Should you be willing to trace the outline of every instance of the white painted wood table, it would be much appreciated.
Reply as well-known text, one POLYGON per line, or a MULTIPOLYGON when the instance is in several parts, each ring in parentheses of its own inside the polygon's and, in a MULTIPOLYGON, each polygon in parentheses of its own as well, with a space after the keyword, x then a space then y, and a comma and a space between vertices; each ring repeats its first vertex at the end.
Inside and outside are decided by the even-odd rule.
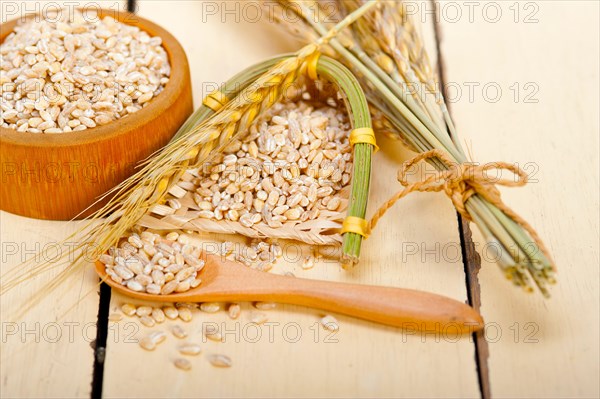
MULTIPOLYGON (((431 57, 440 60, 451 111, 468 149, 478 162, 503 161, 519 163, 535 180, 525 188, 502 191, 506 202, 533 224, 551 249, 558 266, 558 282, 550 300, 520 292, 506 281, 484 250, 479 275, 481 311, 488 324, 483 339, 430 334, 422 335, 339 316, 340 331, 332 336, 316 326, 320 313, 296 306, 282 306, 268 312, 271 327, 252 329, 246 315, 234 323, 223 314, 197 316, 186 328, 198 338, 203 323, 221 323, 228 332, 225 343, 206 342, 191 372, 182 372, 171 365, 177 344, 172 337, 154 352, 143 352, 134 341, 146 329, 127 319, 109 325, 105 350, 95 343, 97 324, 106 325, 105 315, 99 315, 98 282, 90 267, 71 279, 20 320, 11 316, 31 293, 41 289, 60 270, 54 270, 0 297, 2 317, 0 376, 0 397, 243 397, 599 397, 599 274, 598 270, 599 168, 599 5, 592 1, 536 1, 528 2, 441 2, 436 16, 427 2, 415 2, 415 17, 423 22, 431 57), (235 364, 229 369, 212 368, 203 356, 210 353, 228 354, 235 364)), ((467 301, 466 271, 477 267, 475 257, 462 258, 460 230, 456 213, 443 194, 413 194, 394 207, 365 244, 361 265, 348 273, 335 264, 322 262, 306 272, 293 262, 281 262, 278 271, 293 271, 301 277, 416 288, 467 301)), ((165 1, 141 1, 138 14, 161 24, 181 40, 191 63, 195 104, 210 90, 244 68, 272 55, 293 50, 296 46, 273 25, 253 19, 249 2, 165 1)), ((2 274, 49 243, 55 242, 75 229, 75 223, 32 220, 0 212, 2 274)), ((400 163, 412 155, 398 144, 381 137, 382 151, 376 156, 370 205, 379 204, 399 188, 394 178, 400 163)), ((126 298, 113 292, 109 309, 117 308, 126 298)), ((474 227, 474 247, 485 250, 484 241, 474 227)))

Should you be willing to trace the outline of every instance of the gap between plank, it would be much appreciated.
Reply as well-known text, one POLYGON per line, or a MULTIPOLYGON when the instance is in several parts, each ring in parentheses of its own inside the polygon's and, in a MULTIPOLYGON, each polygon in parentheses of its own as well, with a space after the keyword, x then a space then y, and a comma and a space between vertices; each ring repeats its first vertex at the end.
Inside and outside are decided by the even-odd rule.
POLYGON ((137 11, 136 9, 137 7, 136 0, 127 0, 127 11, 131 13, 135 13, 137 11))
POLYGON ((97 333, 95 342, 94 355, 93 376, 91 390, 91 399, 98 399, 102 398, 102 394, 105 359, 108 330, 108 320, 111 296, 111 288, 106 284, 102 283, 100 286, 99 295, 99 307, 97 321, 97 333))
MULTIPOLYGON (((96 338, 94 350, 94 371, 92 379, 92 389, 90 395, 92 399, 102 399, 102 388, 104 381, 104 361, 106 357, 106 342, 108 334, 108 316, 110 309, 110 287, 106 284, 102 283, 100 286, 100 299, 98 307, 98 319, 96 322, 96 338)), ((133 13, 137 11, 137 7, 136 0, 127 0, 127 11, 133 13)))
MULTIPOLYGON (((472 238, 472 233, 468 222, 457 211, 458 226, 465 276, 465 281, 467 294, 468 304, 479 312, 481 307, 480 288, 478 278, 478 274, 481 267, 481 259, 475 248, 472 238)), ((473 333, 478 380, 481 396, 483 399, 487 399, 491 398, 491 394, 489 376, 489 368, 488 364, 489 352, 488 344, 485 338, 483 330, 473 333)), ((446 78, 441 46, 442 34, 440 21, 435 19, 433 23, 437 57, 437 68, 441 86, 442 93, 446 98, 446 93, 444 93, 446 78)), ((437 1, 432 1, 435 11, 434 15, 439 15, 437 9, 439 5, 437 1)), ((447 104, 448 112, 452 114, 450 104, 447 104)))
MULTIPOLYGON (((90 395, 92 399, 101 399, 102 395, 104 371, 108 329, 108 319, 110 307, 111 295, 111 289, 107 284, 101 283, 99 293, 99 305, 97 321, 97 333, 95 342, 94 355, 93 375, 90 395)), ((136 0, 127 0, 126 5, 128 12, 135 13, 137 7, 136 0)))
MULTIPOLYGON (((470 228, 469 223, 466 219, 457 213, 463 261, 464 262, 465 278, 467 290, 468 304, 479 312, 481 307, 480 286, 478 279, 478 274, 481 267, 481 258, 476 251, 472 238, 472 232, 470 228)), ((483 330, 473 334, 478 372, 478 377, 482 398, 487 399, 491 397, 489 378, 489 368, 488 364, 489 350, 483 331, 483 330)))

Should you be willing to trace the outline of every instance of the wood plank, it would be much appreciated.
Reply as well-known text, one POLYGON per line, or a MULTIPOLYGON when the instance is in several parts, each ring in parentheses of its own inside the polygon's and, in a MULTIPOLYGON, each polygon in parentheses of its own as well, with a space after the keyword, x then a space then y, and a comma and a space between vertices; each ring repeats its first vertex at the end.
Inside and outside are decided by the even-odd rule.
MULTIPOLYGON (((32 397, 89 397, 91 389, 98 307, 97 278, 92 268, 82 268, 55 290, 48 293, 42 302, 33 308, 22 318, 17 312, 31 296, 41 290, 57 275, 62 267, 25 282, 0 297, 0 311, 2 318, 0 352, 0 396, 4 398, 32 397)), ((2 244, 2 274, 15 269, 24 260, 32 257, 40 250, 45 248, 52 250, 58 242, 76 229, 77 223, 43 221, 24 218, 0 211, 0 235, 2 244)))
MULTIPOLYGON (((551 249, 558 267, 558 284, 552 291, 553 298, 545 301, 539 294, 527 295, 510 286, 484 252, 480 274, 482 311, 488 325, 486 334, 490 350, 489 367, 492 397, 598 397, 599 318, 598 249, 598 122, 599 118, 598 79, 598 2, 572 1, 568 2, 492 2, 480 5, 470 21, 466 3, 457 3, 463 12, 460 21, 441 18, 442 41, 441 48, 448 84, 462 89, 462 97, 451 104, 455 121, 475 160, 480 162, 505 161, 519 163, 535 179, 525 188, 502 191, 506 203, 532 223, 551 249), (502 11, 498 22, 492 23, 497 17, 491 12, 499 5, 502 11), (496 103, 494 87, 501 87, 502 94, 496 103), (470 100, 467 85, 476 85, 473 96, 470 100), (486 6, 490 14, 481 14, 486 6), (488 84, 487 99, 483 88, 488 84)), ((485 245, 479 232, 474 228, 475 245, 480 249, 485 245)))
MULTIPOLYGON (((276 323, 272 343, 267 326, 261 328, 262 338, 253 344, 250 334, 255 331, 248 319, 248 304, 239 321, 230 321, 223 312, 213 315, 197 313, 192 322, 184 326, 191 334, 191 339, 203 345, 204 353, 193 361, 193 370, 187 373, 176 369, 172 364, 178 342, 171 336, 154 352, 145 352, 134 343, 109 338, 108 342, 103 391, 106 397, 229 397, 233 396, 274 397, 347 397, 382 396, 405 397, 474 397, 479 395, 473 345, 468 336, 455 341, 453 336, 418 335, 340 316, 340 330, 333 338, 338 342, 326 343, 323 329, 317 327, 318 339, 313 336, 320 312, 293 306, 282 306, 268 312, 269 321, 276 323), (225 343, 203 342, 200 333, 203 323, 224 323, 227 330, 239 329, 238 340, 235 333, 228 334, 225 343), (214 369, 204 358, 209 353, 222 353, 230 356, 235 364, 231 369, 214 369), (298 342, 291 342, 296 329, 302 333, 298 342), (287 339, 282 333, 288 327, 287 339)), ((278 262, 276 272, 292 271, 299 277, 417 288, 442 294, 461 300, 466 300, 464 276, 455 214, 451 205, 443 196, 414 194, 393 209, 365 244, 362 264, 349 272, 342 271, 337 263, 320 263, 306 272, 293 260, 278 262), (436 245, 457 248, 459 253, 451 259, 435 259, 436 245)), ((235 22, 228 16, 221 22, 222 13, 202 20, 203 2, 140 2, 140 16, 158 21, 180 39, 190 58, 196 105, 204 93, 203 82, 221 82, 248 65, 272 55, 293 49, 276 27, 263 23, 235 22)), ((377 155, 373 175, 371 211, 399 188, 394 175, 400 163, 411 155, 397 143, 381 138, 382 151, 377 155)), ((110 328, 141 337, 149 331, 129 318, 110 328)), ((115 309, 127 299, 114 293, 110 308, 115 309)), ((152 329, 168 330, 168 323, 152 329)), ((203 239, 219 239, 223 237, 208 236, 203 239)), ((310 250, 300 246, 305 254, 310 250)))
MULTIPOLYGON (((67 397, 90 397, 94 363, 94 350, 98 309, 97 278, 92 268, 84 268, 76 272, 56 290, 48 293, 43 302, 36 306, 23 317, 18 317, 17 311, 31 295, 43 289, 62 268, 58 268, 28 281, 0 298, 0 313, 2 317, 0 349, 0 398, 67 397)), ((50 248, 76 230, 78 223, 43 221, 21 217, 0 211, 1 271, 2 275, 15 268, 25 259, 34 256, 39 249, 50 248)), ((27 3, 3 3, 0 18, 2 22, 27 13, 55 11, 58 5, 73 7, 73 2, 44 0, 27 3)), ((76 6, 84 6, 90 2, 97 7, 96 1, 79 1, 76 6)), ((111 7, 119 7, 120 2, 112 2, 111 7)))

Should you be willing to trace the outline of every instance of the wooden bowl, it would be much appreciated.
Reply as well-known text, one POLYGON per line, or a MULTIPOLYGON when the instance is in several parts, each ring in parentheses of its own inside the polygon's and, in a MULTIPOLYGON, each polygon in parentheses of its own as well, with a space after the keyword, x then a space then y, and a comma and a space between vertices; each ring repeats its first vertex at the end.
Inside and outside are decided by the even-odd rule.
MULTIPOLYGON (((0 185, 0 209, 16 214, 33 218, 63 220, 72 219, 85 210, 79 217, 88 215, 103 203, 86 210, 97 198, 132 174, 136 164, 166 144, 193 111, 189 65, 183 49, 176 39, 166 30, 151 22, 130 13, 107 10, 97 10, 100 17, 109 15, 121 22, 136 26, 154 36, 160 36, 168 54, 171 67, 171 76, 163 91, 144 108, 135 113, 107 124, 83 131, 55 134, 21 133, 9 128, 0 128, 0 158, 2 166, 2 181, 0 185)), ((14 29, 17 19, 0 25, 0 43, 14 29)))

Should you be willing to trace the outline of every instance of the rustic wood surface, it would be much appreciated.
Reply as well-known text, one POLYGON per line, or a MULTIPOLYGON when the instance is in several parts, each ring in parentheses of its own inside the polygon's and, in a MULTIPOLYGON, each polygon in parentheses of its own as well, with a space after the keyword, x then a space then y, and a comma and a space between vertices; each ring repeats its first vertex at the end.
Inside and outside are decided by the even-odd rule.
MULTIPOLYGON (((558 268, 558 285, 552 289, 552 298, 547 301, 537 295, 525 295, 510 287, 484 250, 480 275, 482 312, 487 324, 489 380, 492 397, 599 397, 599 352, 598 201, 599 61, 598 3, 585 1, 520 3, 516 9, 512 2, 500 2, 503 17, 496 24, 485 21, 480 10, 471 24, 466 17, 458 23, 442 22, 441 52, 443 57, 447 84, 463 88, 463 96, 450 105, 463 139, 478 162, 504 161, 517 163, 530 173, 531 183, 524 188, 502 190, 506 203, 532 223, 550 248, 558 268), (477 82, 472 103, 467 96, 465 82, 477 82), (494 86, 502 89, 502 95, 495 101, 494 86), (556 27, 569 27, 568 35, 556 27)), ((473 228, 477 248, 484 248, 485 244, 477 230, 473 228)), ((490 10, 489 19, 496 19, 490 10)))
MULTIPOLYGON (((3 398, 26 397, 89 397, 94 363, 94 345, 98 312, 97 278, 91 266, 86 269, 82 269, 70 278, 56 291, 51 293, 44 302, 34 308, 23 318, 20 311, 32 294, 40 291, 61 269, 56 268, 38 278, 29 280, 16 289, 0 297, 1 330, 0 353, 0 394, 3 398)), ((41 250, 56 248, 57 239, 67 236, 76 229, 77 223, 53 222, 24 218, 1 211, 0 216, 0 231, 2 242, 2 275, 18 266, 22 262, 32 257, 41 250)), ((47 259, 52 260, 55 252, 51 252, 47 259)))
MULTIPOLYGON (((29 282, 1 297, 2 333, 0 356, 0 397, 89 397, 92 392, 107 397, 480 397, 483 377, 493 396, 574 397, 598 397, 598 108, 598 4, 591 2, 543 2, 538 4, 537 24, 514 24, 509 2, 501 5, 506 20, 495 24, 482 20, 469 21, 465 5, 463 19, 457 22, 443 15, 437 23, 445 81, 462 85, 463 96, 469 93, 465 82, 480 82, 473 101, 460 97, 450 107, 467 146, 478 161, 510 161, 531 167, 538 181, 524 188, 503 191, 507 203, 533 223, 552 251, 559 267, 559 282, 550 301, 519 292, 507 282, 484 254, 479 278, 483 316, 490 325, 486 333, 489 358, 477 357, 472 337, 456 339, 453 335, 417 334, 337 315, 341 329, 333 335, 317 325, 321 312, 290 305, 267 311, 270 323, 257 330, 249 321, 251 304, 243 304, 240 319, 232 322, 223 311, 217 314, 196 313, 193 321, 184 325, 192 340, 201 344, 204 350, 187 373, 173 367, 178 341, 172 336, 154 352, 146 352, 134 341, 150 330, 168 330, 172 321, 148 330, 131 318, 107 325, 106 354, 95 360, 91 342, 94 338, 98 311, 97 281, 91 267, 80 272, 21 320, 14 315, 21 304, 57 272, 29 282), (217 323, 225 332, 225 343, 203 342, 201 328, 217 323), (221 370, 210 366, 205 357, 215 352, 231 356, 233 367, 221 370), (482 97, 481 85, 496 81, 504 92, 496 104, 482 97), (538 84, 537 103, 525 103, 522 97, 532 94, 528 81, 538 84), (513 101, 510 85, 521 84, 521 101, 513 101), (69 339, 70 323, 74 323, 73 339, 69 339), (569 35, 556 27, 570 27, 569 35), (481 373, 486 360, 489 373, 481 373), (57 328, 63 336, 54 340, 57 328)), ((318 262, 312 270, 303 270, 293 252, 275 267, 275 273, 292 272, 298 277, 422 289, 465 302, 467 293, 457 217, 449 201, 441 194, 413 194, 395 206, 364 245, 362 265, 348 272, 331 262, 318 262)), ((294 44, 270 24, 245 21, 240 11, 224 15, 224 2, 192 1, 144 1, 139 4, 139 15, 161 24, 181 42, 190 60, 195 105, 213 88, 246 67, 273 54, 294 50, 294 44), (214 16, 207 6, 217 6, 214 16)), ((76 227, 72 224, 28 219, 1 212, 2 274, 19 263, 28 251, 66 236, 76 227)), ((394 176, 399 164, 412 155, 398 144, 381 137, 381 150, 375 158, 370 211, 398 189, 394 176)), ((422 11, 431 55, 437 59, 432 17, 422 11)), ((110 298, 109 311, 130 300, 114 292, 110 298)), ((485 247, 474 226, 475 248, 485 247)), ((202 241, 221 240, 226 237, 205 235, 202 241)), ((521 4, 520 19, 532 13, 521 4)), ((297 251, 309 254, 309 247, 297 246, 297 251)), ((105 313, 98 324, 106 325, 105 313)))

